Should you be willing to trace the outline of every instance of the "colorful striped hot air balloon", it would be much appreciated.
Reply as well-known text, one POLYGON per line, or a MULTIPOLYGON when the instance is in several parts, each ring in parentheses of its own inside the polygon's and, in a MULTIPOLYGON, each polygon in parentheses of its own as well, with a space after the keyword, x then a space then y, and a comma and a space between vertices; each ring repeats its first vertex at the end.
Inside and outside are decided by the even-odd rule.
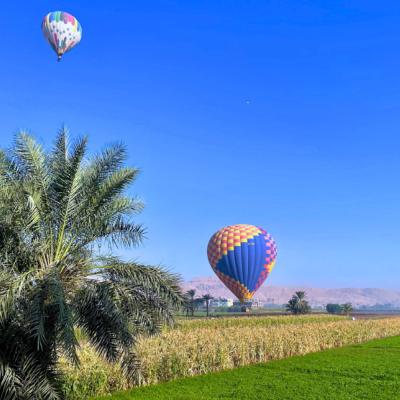
POLYGON ((58 56, 58 61, 60 61, 62 56, 80 42, 82 35, 82 29, 80 24, 76 18, 70 14, 62 11, 54 11, 56 12, 51 12, 45 16, 42 22, 42 30, 45 37, 58 56))
POLYGON ((207 251, 209 261, 215 273, 220 279, 241 302, 251 299, 256 291, 264 282, 273 268, 277 254, 277 250, 276 245, 271 235, 261 228, 252 225, 242 224, 237 224, 223 228, 214 234, 209 241, 207 251))

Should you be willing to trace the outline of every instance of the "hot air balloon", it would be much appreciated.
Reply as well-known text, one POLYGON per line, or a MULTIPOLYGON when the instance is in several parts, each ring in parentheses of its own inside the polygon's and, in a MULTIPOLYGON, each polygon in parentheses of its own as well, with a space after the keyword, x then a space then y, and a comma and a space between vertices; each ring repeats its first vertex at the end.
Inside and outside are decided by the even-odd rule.
POLYGON ((239 224, 222 228, 212 236, 208 244, 207 253, 210 264, 216 274, 225 285, 242 303, 247 300, 251 300, 254 294, 267 278, 274 266, 277 253, 276 245, 271 235, 263 229, 252 225, 243 224, 239 224))
POLYGON ((80 24, 74 16, 62 11, 55 11, 47 14, 42 21, 42 30, 45 37, 55 52, 57 53, 58 61, 60 61, 64 53, 70 50, 80 42, 82 35, 82 29, 80 24))

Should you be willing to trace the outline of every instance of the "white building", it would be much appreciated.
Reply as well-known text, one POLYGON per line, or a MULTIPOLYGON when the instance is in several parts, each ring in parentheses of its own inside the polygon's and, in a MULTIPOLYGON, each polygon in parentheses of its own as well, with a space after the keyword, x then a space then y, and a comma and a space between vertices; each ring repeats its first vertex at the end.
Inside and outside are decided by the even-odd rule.
POLYGON ((247 300, 242 303, 239 301, 235 301, 234 304, 237 307, 247 307, 248 309, 253 308, 253 309, 258 308, 262 308, 263 306, 262 302, 260 300, 256 299, 250 299, 252 300, 247 300))
POLYGON ((210 303, 211 307, 229 307, 233 306, 233 299, 229 298, 220 298, 216 299, 212 299, 210 303))
POLYGON ((258 299, 252 299, 252 308, 259 308, 263 307, 263 303, 258 299))

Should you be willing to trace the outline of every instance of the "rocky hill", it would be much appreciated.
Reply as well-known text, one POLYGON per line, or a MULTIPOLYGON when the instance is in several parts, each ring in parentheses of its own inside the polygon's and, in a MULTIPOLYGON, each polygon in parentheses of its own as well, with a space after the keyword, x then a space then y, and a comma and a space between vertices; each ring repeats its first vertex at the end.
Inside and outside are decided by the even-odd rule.
MULTIPOLYGON (((373 288, 346 288, 328 289, 297 286, 299 287, 270 286, 264 284, 257 292, 255 298, 259 300, 263 303, 273 303, 279 305, 286 303, 296 289, 306 291, 308 299, 313 306, 324 306, 328 303, 343 303, 350 302, 355 306, 373 306, 379 304, 389 304, 395 307, 400 307, 400 291, 387 289, 373 288)), ((184 283, 184 290, 195 289, 198 296, 209 293, 214 297, 219 297, 232 298, 234 297, 224 285, 215 277, 198 277, 184 283)))

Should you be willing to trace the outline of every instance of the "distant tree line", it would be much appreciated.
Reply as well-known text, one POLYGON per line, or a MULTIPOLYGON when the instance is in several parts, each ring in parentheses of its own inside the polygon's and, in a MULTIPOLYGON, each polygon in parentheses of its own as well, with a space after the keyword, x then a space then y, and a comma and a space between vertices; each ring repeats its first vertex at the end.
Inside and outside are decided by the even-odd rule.
MULTIPOLYGON (((206 306, 206 315, 209 316, 210 303, 213 298, 209 293, 196 298, 196 291, 192 289, 186 292, 185 299, 186 299, 184 308, 187 316, 194 316, 195 309, 206 306)), ((286 310, 291 313, 297 315, 311 313, 311 307, 306 298, 306 293, 303 291, 296 291, 285 306, 286 310)), ((329 303, 326 307, 326 311, 331 314, 342 314, 349 315, 353 311, 353 307, 351 303, 335 304, 329 303)))

